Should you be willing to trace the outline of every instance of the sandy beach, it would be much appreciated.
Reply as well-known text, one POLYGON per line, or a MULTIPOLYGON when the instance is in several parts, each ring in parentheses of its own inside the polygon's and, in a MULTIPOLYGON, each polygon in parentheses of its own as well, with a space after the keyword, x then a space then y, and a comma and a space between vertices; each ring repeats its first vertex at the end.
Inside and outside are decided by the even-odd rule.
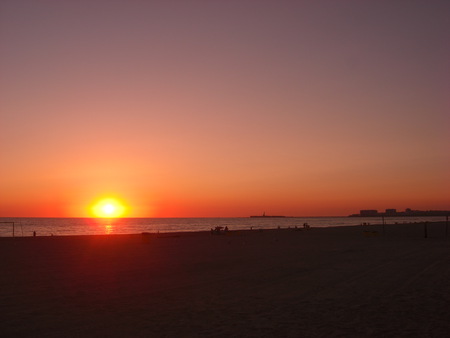
POLYGON ((31 336, 42 337, 73 337, 77 336, 108 337, 376 337, 444 337, 450 332, 450 238, 446 238, 444 222, 428 224, 426 239, 423 224, 386 225, 383 229, 380 225, 331 228, 235 231, 222 235, 212 235, 208 232, 135 235, 0 238, 1 269, 0 280, 0 336, 5 337, 31 336))

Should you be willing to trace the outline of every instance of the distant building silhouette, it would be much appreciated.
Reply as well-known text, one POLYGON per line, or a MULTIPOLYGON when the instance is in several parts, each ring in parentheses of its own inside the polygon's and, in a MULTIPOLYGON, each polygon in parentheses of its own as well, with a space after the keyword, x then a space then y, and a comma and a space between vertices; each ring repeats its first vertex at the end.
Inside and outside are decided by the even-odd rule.
POLYGON ((446 210, 429 210, 425 211, 417 210, 413 210, 408 208, 403 212, 399 212, 395 209, 388 209, 384 212, 380 212, 380 213, 376 210, 368 209, 370 210, 360 210, 360 214, 353 214, 349 217, 377 217, 388 216, 392 217, 411 216, 419 217, 424 216, 450 216, 450 211, 446 210))

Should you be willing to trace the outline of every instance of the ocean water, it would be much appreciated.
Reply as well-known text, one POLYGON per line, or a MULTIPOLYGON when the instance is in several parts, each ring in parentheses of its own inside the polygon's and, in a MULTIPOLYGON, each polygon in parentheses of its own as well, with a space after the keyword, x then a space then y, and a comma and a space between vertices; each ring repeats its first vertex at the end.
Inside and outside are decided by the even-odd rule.
MULTIPOLYGON (((94 218, 0 218, 0 237, 10 237, 33 236, 34 230, 38 236, 57 236, 107 234, 135 234, 145 232, 184 232, 207 231, 217 226, 227 227, 231 230, 254 229, 288 228, 301 227, 306 223, 313 227, 353 226, 363 223, 382 224, 382 218, 324 217, 297 217, 295 218, 118 218, 114 219, 94 218), (3 222, 15 222, 13 224, 3 222)), ((386 223, 391 224, 397 223, 445 221, 445 217, 392 217, 384 219, 386 223)))

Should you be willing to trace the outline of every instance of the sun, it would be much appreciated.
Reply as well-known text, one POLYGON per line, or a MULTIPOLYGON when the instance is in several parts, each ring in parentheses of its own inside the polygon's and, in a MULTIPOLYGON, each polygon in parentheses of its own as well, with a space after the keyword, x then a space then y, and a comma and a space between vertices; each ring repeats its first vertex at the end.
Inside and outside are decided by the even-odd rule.
POLYGON ((127 208, 123 202, 118 199, 114 198, 103 198, 93 204, 90 208, 90 212, 92 216, 102 218, 112 218, 121 217, 125 215, 127 208))
POLYGON ((102 208, 102 212, 106 215, 110 215, 114 214, 114 213, 116 209, 116 207, 112 204, 105 204, 102 208))

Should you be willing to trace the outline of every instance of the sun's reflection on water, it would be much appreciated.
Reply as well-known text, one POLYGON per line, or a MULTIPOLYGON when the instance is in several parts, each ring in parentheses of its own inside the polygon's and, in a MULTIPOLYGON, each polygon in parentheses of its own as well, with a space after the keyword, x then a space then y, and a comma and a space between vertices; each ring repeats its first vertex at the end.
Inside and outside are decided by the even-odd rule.
POLYGON ((94 232, 97 234, 102 234, 107 235, 114 234, 116 230, 116 226, 115 221, 114 219, 100 218, 92 218, 91 220, 92 224, 95 228, 94 232))
POLYGON ((112 233, 114 229, 113 225, 109 224, 106 224, 104 228, 104 231, 106 235, 108 235, 112 233))

